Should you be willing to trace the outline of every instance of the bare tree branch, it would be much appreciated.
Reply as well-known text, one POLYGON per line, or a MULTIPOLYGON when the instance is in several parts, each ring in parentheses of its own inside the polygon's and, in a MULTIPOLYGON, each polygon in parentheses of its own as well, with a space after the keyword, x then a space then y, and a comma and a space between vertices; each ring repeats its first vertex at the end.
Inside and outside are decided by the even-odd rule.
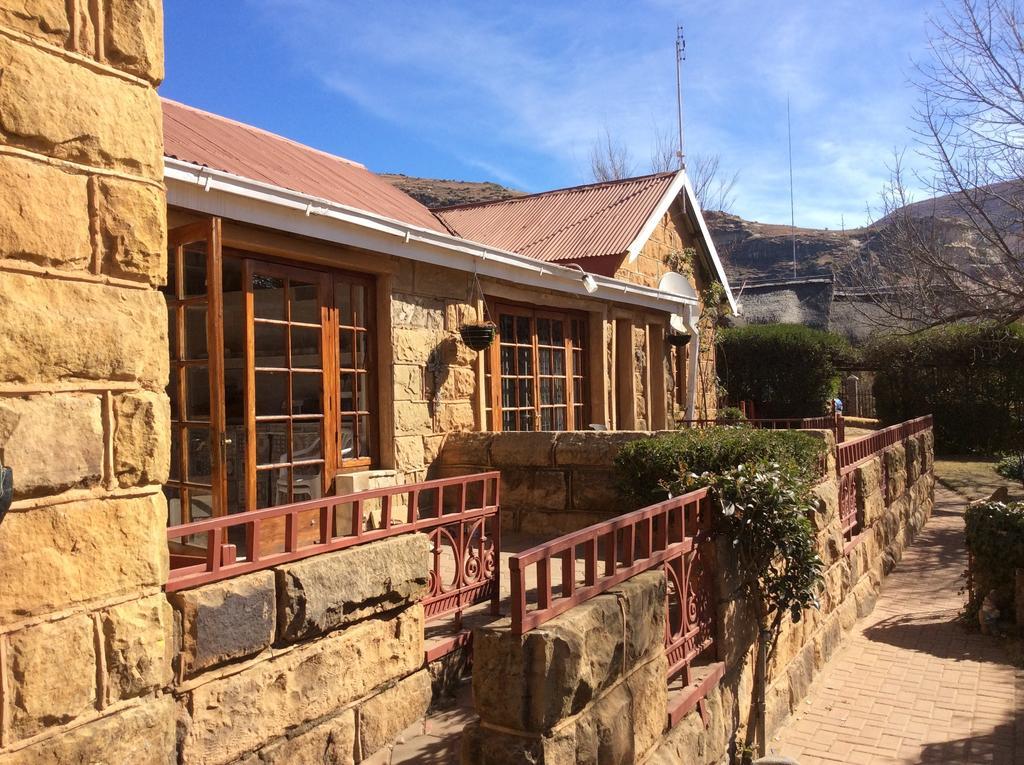
POLYGON ((739 178, 739 170, 727 176, 721 167, 720 155, 716 154, 696 154, 691 157, 687 165, 687 173, 693 186, 695 194, 703 210, 730 211, 735 201, 734 190, 739 178))
POLYGON ((917 185, 926 189, 931 198, 915 202, 910 196, 903 154, 897 154, 882 196, 883 217, 873 225, 873 241, 835 268, 839 287, 858 292, 872 305, 875 322, 890 329, 912 330, 958 320, 986 320, 1006 324, 1024 318, 1024 40, 1024 16, 1016 0, 959 0, 946 8, 946 16, 931 23, 928 60, 916 66, 915 83, 920 93, 914 129, 918 151, 929 171, 912 176, 917 185))
POLYGON ((605 128, 603 137, 597 138, 591 148, 590 157, 592 177, 596 181, 603 181, 616 180, 629 177, 634 174, 634 164, 628 148, 623 142, 613 139, 609 131, 605 128))

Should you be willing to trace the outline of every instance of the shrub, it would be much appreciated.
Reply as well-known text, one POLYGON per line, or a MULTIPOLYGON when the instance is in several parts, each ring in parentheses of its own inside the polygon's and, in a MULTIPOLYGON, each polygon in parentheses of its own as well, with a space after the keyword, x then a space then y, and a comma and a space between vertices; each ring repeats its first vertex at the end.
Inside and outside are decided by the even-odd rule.
POLYGON ((804 608, 818 607, 817 591, 822 578, 823 563, 817 551, 814 530, 809 518, 814 508, 808 482, 794 470, 773 463, 768 465, 742 464, 722 473, 682 473, 670 484, 674 494, 682 494, 708 485, 719 509, 714 522, 716 531, 726 537, 735 556, 734 564, 743 593, 753 596, 758 609, 760 623, 772 633, 773 645, 786 615, 794 622, 800 622, 804 608))
POLYGON ((1019 454, 1008 454, 1002 455, 994 467, 996 473, 1006 478, 1024 483, 1024 453, 1019 454))
POLYGON ((707 429, 687 429, 635 441, 625 445, 616 459, 616 473, 620 490, 635 507, 642 507, 666 499, 670 482, 675 481, 680 473, 726 473, 741 464, 763 466, 775 463, 809 485, 819 478, 820 462, 826 451, 826 444, 820 437, 797 431, 778 431, 743 428, 711 428, 707 429))
POLYGON ((1020 325, 1008 327, 956 324, 929 330, 915 335, 875 339, 866 349, 866 362, 877 371, 874 385, 877 413, 884 422, 891 424, 929 413, 934 415, 937 447, 945 454, 991 454, 1018 449, 1024 444, 1024 331, 1020 325))
POLYGON ((970 506, 965 513, 966 543, 971 555, 971 565, 969 573, 971 581, 967 610, 969 615, 975 616, 988 592, 995 591, 997 605, 1011 614, 1014 604, 1014 580, 1016 568, 1024 568, 1024 502, 1011 503, 989 502, 970 506))
POLYGON ((815 416, 826 413, 829 402, 837 395, 841 382, 838 365, 852 358, 853 352, 848 342, 841 336, 799 325, 771 324, 722 329, 716 341, 718 373, 732 400, 754 400, 760 417, 777 418, 815 416))
POLYGON ((744 412, 741 408, 733 406, 729 406, 718 410, 716 417, 720 421, 740 422, 748 420, 744 412))

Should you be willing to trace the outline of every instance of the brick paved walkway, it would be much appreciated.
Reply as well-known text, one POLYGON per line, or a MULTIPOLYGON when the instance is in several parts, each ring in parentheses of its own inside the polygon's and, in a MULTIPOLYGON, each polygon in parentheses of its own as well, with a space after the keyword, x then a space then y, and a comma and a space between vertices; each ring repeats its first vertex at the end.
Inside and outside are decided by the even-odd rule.
POLYGON ((1024 670, 1014 669, 997 640, 964 630, 955 620, 962 603, 960 577, 966 565, 963 544, 963 498, 937 485, 934 515, 885 583, 874 612, 857 625, 829 665, 817 678, 800 709, 770 744, 771 751, 789 756, 804 765, 824 763, 1024 763, 1024 670))

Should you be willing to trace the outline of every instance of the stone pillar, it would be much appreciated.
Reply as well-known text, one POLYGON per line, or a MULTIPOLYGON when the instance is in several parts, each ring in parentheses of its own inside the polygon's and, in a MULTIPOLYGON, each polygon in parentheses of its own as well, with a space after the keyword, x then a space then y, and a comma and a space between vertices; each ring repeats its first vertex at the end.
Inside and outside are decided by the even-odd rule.
POLYGON ((0 526, 0 762, 166 762, 174 750, 174 703, 157 690, 170 681, 170 609, 161 590, 167 576, 166 507, 160 488, 168 468, 167 340, 165 303, 155 287, 165 279, 166 199, 162 178, 162 125, 156 86, 163 77, 162 8, 160 0, 0 0, 0 305, 0 461, 14 469, 15 502, 0 526))

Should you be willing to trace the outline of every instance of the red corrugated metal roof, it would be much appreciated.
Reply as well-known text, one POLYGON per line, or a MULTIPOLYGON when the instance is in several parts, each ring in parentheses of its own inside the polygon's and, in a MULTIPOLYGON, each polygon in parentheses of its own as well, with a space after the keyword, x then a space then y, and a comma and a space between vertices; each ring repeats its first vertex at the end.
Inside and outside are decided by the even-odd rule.
POLYGON ((447 233, 444 228, 426 207, 357 163, 312 148, 275 134, 163 98, 164 155, 325 199, 420 227, 447 233))
POLYGON ((443 222, 459 236, 544 261, 572 261, 587 258, 624 254, 636 238, 673 181, 676 173, 661 173, 652 175, 562 189, 490 203, 462 205, 434 210, 443 222))

